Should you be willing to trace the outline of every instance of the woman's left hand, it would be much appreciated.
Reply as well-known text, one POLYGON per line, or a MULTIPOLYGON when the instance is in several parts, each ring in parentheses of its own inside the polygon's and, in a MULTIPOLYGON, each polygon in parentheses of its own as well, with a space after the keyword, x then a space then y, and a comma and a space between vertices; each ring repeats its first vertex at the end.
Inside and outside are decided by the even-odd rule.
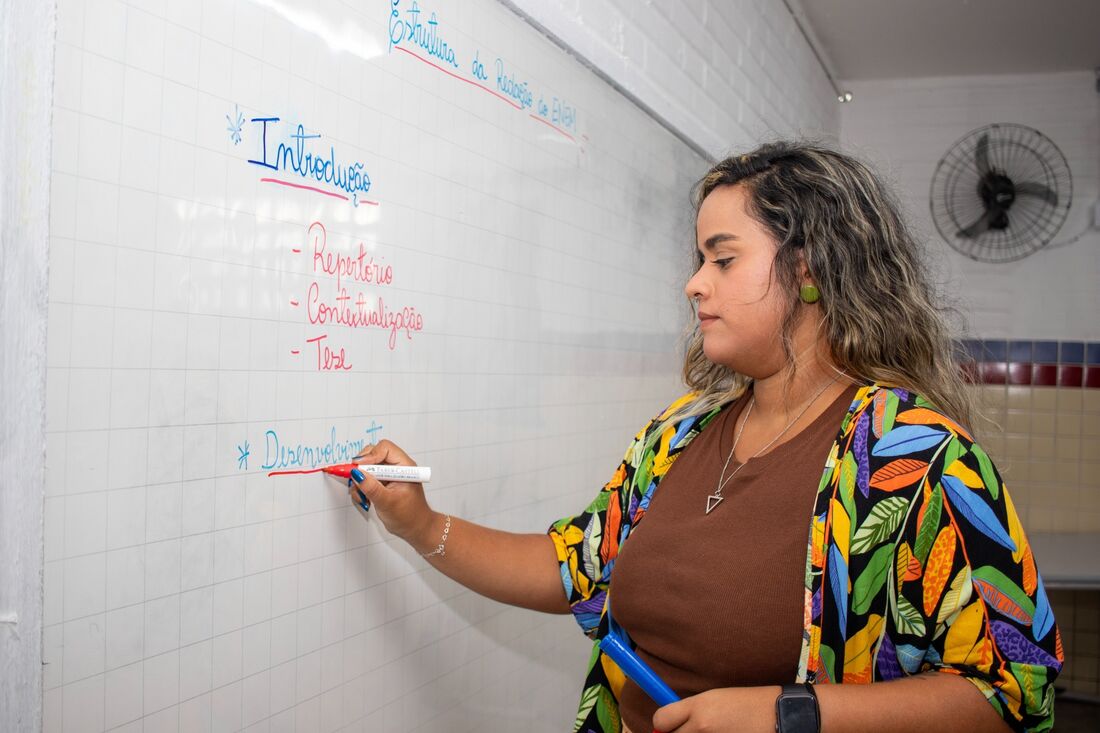
POLYGON ((710 690, 658 709, 653 718, 654 728, 662 733, 693 733, 733 731, 740 733, 774 733, 776 724, 775 711, 775 702, 781 690, 779 686, 725 688, 710 690))

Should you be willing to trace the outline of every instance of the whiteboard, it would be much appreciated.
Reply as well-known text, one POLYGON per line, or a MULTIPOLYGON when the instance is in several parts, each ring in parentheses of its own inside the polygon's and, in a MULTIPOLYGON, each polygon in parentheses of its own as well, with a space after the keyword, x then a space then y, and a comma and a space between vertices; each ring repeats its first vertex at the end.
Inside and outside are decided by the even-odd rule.
POLYGON ((392 438, 434 472, 428 498, 436 508, 491 526, 533 532, 585 506, 613 470, 634 431, 678 393, 679 332, 688 313, 681 292, 691 258, 690 185, 705 169, 704 160, 496 1, 59 0, 54 101, 47 374, 44 726, 47 731, 154 730, 565 730, 573 718, 589 644, 569 618, 536 614, 488 602, 447 580, 350 503, 340 482, 316 476, 268 477, 268 472, 342 462, 371 440, 392 438))

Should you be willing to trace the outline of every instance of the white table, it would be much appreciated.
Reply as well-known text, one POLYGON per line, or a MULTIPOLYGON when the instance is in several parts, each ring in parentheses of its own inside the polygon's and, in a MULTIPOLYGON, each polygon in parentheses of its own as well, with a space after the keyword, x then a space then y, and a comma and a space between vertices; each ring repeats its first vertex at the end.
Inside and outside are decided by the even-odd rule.
POLYGON ((1100 533, 1046 533, 1028 534, 1043 582, 1048 589, 1100 589, 1100 533))

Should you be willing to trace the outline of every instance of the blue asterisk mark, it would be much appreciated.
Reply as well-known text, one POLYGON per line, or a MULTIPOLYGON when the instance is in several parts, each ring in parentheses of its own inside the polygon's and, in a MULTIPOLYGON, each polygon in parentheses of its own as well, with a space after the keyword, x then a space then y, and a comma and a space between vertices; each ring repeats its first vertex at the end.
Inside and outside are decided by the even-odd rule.
POLYGON ((226 117, 228 124, 227 130, 230 132, 230 138, 236 146, 242 139, 242 132, 245 119, 239 110, 238 105, 235 105, 235 117, 231 118, 227 113, 226 117))
POLYGON ((247 439, 242 446, 238 444, 237 448, 239 452, 238 463, 238 469, 248 470, 248 458, 250 454, 250 446, 247 439))

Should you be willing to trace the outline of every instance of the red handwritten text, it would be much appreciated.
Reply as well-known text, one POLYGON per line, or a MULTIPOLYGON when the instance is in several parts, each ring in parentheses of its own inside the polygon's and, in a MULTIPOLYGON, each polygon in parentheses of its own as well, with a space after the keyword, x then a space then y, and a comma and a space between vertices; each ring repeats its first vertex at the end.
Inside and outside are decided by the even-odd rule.
POLYGON ((373 256, 368 253, 363 242, 359 243, 358 254, 342 254, 326 251, 327 243, 327 230, 321 222, 315 221, 310 226, 308 232, 313 244, 313 272, 322 272, 329 275, 335 275, 338 289, 342 287, 342 278, 351 277, 354 281, 369 284, 387 285, 393 282, 392 266, 374 262, 373 256))
POLYGON ((307 314, 310 323, 315 325, 334 323, 353 328, 378 328, 390 330, 388 345, 390 350, 395 350, 398 332, 404 331, 406 338, 412 340, 412 333, 423 331, 423 316, 413 307, 407 306, 399 310, 390 310, 381 295, 374 301, 369 302, 361 291, 353 302, 345 289, 341 288, 331 304, 321 300, 319 285, 315 282, 310 285, 307 297, 307 314))
POLYGON ((317 346, 317 370, 322 371, 349 370, 353 367, 347 359, 344 349, 340 348, 338 352, 334 352, 326 345, 321 342, 327 339, 327 333, 313 338, 307 339, 307 343, 315 343, 317 346))

